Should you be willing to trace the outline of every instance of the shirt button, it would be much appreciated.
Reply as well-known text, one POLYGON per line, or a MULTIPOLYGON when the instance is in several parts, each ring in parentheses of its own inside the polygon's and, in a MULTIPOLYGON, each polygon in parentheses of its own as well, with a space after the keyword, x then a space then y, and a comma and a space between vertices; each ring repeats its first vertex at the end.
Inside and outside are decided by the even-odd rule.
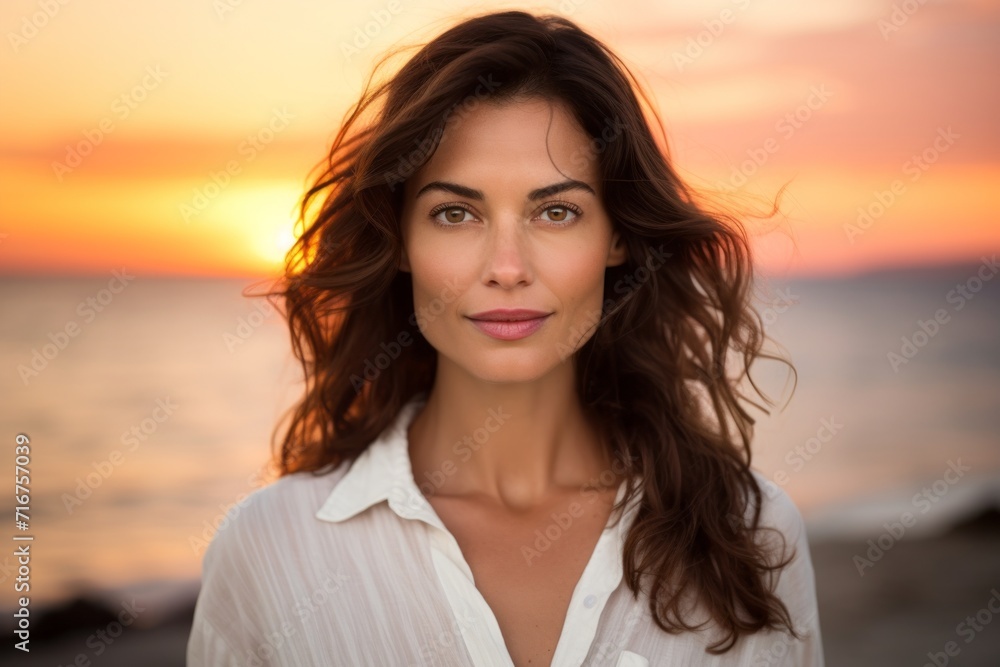
POLYGON ((596 604, 597 600, 596 596, 592 594, 586 597, 584 601, 584 605, 588 608, 592 608, 596 604))

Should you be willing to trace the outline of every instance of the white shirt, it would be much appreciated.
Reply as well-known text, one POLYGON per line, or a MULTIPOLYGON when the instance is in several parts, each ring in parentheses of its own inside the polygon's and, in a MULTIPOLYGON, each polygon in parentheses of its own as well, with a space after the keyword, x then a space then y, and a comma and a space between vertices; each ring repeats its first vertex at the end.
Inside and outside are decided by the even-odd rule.
MULTIPOLYGON (((407 446, 407 426, 427 397, 422 393, 405 405, 396 419, 351 466, 346 462, 325 476, 302 472, 281 477, 232 508, 204 554, 202 581, 187 649, 188 667, 279 666, 513 666, 494 614, 475 585, 471 571, 458 545, 414 482, 407 446)), ((743 637, 731 651, 716 657, 703 650, 720 636, 715 632, 668 634, 656 626, 649 614, 645 590, 636 602, 622 578, 622 544, 639 503, 636 497, 618 522, 613 512, 573 593, 551 666, 742 665, 749 667, 824 667, 813 573, 802 517, 788 495, 772 484, 772 498, 765 492, 761 523, 777 527, 799 552, 780 576, 777 590, 798 629, 807 634, 802 642, 776 630, 743 637)), ((625 495, 622 483, 616 501, 625 495)))

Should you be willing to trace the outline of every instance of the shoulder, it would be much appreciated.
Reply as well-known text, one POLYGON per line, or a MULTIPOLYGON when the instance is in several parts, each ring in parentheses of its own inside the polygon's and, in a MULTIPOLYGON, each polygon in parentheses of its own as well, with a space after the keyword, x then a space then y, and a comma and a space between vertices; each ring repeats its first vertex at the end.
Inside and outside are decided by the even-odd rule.
POLYGON ((815 586, 815 575, 811 557, 806 526, 799 508, 783 488, 767 479, 764 475, 754 470, 754 475, 761 487, 761 511, 759 527, 765 529, 759 533, 760 542, 773 550, 772 562, 789 561, 778 573, 775 592, 787 606, 794 623, 808 633, 818 633, 818 608, 815 586))
POLYGON ((342 466, 323 476, 306 472, 283 476, 268 485, 238 496, 217 524, 203 557, 200 592, 197 599, 187 655, 189 665, 237 664, 232 660, 261 648, 260 638, 277 627, 286 628, 289 620, 285 615, 302 596, 312 594, 318 585, 326 585, 314 573, 324 566, 315 549, 300 549, 295 541, 316 532, 305 529, 326 497, 343 476, 342 466))
MULTIPOLYGON (((760 544, 773 553, 772 558, 783 560, 791 559, 786 569, 795 568, 800 574, 812 576, 812 568, 805 522, 799 508, 785 490, 769 480, 760 472, 751 470, 761 489, 760 514, 756 538, 760 544)), ((751 521, 755 506, 754 498, 751 497, 746 510, 747 520, 751 521)))
MULTIPOLYGON (((761 503, 760 526, 776 530, 782 534, 790 546, 806 541, 806 529, 803 517, 798 507, 784 489, 767 478, 757 470, 751 469, 752 473, 761 489, 761 503)), ((748 513, 752 513, 754 508, 751 504, 747 509, 748 513)))
POLYGON ((254 490, 246 499, 244 516, 250 521, 264 518, 277 513, 300 510, 316 512, 333 489, 344 476, 350 464, 346 462, 336 468, 323 474, 318 474, 308 471, 292 473, 281 477, 269 484, 254 490))
POLYGON ((281 542, 281 538, 314 520, 314 516, 339 481, 343 478, 349 464, 344 463, 328 473, 319 475, 308 472, 298 472, 283 476, 269 484, 237 497, 219 522, 204 555, 205 569, 209 569, 217 560, 246 561, 254 554, 261 556, 268 549, 281 542))

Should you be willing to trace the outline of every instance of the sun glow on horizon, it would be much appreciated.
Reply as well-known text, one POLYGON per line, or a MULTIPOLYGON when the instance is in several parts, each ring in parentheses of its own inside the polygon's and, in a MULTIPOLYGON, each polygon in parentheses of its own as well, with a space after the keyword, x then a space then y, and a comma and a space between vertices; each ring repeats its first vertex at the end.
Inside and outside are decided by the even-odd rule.
MULTIPOLYGON (((33 37, 17 46, 1 81, 21 102, 4 106, 0 130, 0 274, 102 274, 122 266, 151 275, 231 276, 281 273, 297 238, 298 205, 345 112, 355 103, 372 65, 391 45, 433 35, 434 18, 423 12, 403 12, 355 59, 345 57, 333 33, 349 40, 352 26, 368 23, 372 6, 245 3, 222 19, 202 3, 181 1, 167 14, 121 0, 109 0, 111 7, 73 6, 41 27, 29 24, 37 3, 18 0, 0 8, 9 26, 32 25, 33 37)), ((992 194, 1000 183, 993 117, 1000 93, 983 83, 993 46, 984 27, 1000 26, 1000 9, 951 2, 917 14, 886 41, 873 24, 884 11, 858 0, 827 6, 785 2, 739 15, 719 36, 705 31, 718 12, 699 6, 646 5, 640 13, 622 13, 600 3, 581 4, 577 20, 598 32, 634 66, 659 112, 674 165, 684 178, 700 173, 705 185, 761 194, 767 201, 788 181, 786 218, 750 221, 761 258, 772 272, 809 275, 844 274, 869 267, 971 260, 1000 247, 1000 202, 992 194), (859 209, 877 212, 859 234, 844 229, 859 222, 859 209), (954 146, 938 144, 942 130, 955 133, 954 146), (907 167, 916 156, 923 160, 919 175, 907 167), (921 72, 893 78, 887 89, 886 72, 921 72)), ((463 4, 430 10, 441 21, 463 4)))

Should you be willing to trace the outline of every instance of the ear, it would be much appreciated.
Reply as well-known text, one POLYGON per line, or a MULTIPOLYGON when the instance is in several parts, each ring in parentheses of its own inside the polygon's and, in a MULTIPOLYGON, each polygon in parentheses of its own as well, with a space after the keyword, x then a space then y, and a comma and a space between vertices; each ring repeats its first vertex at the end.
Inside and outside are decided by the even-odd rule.
POLYGON ((612 238, 612 244, 608 256, 606 266, 617 266, 623 264, 627 258, 627 250, 619 232, 615 231, 612 238))
POLYGON ((401 250, 401 255, 399 265, 399 270, 405 272, 411 272, 411 269, 406 251, 405 246, 401 250))

